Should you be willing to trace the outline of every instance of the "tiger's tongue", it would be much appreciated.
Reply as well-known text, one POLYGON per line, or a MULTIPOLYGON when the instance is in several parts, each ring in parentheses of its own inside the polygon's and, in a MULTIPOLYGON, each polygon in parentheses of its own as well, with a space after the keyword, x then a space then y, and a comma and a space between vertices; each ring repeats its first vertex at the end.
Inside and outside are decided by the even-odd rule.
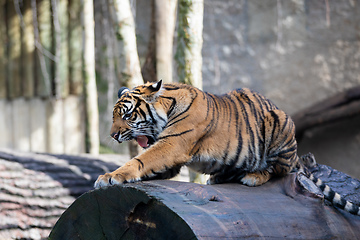
POLYGON ((136 139, 139 145, 144 148, 148 147, 148 139, 147 137, 142 135, 143 136, 138 136, 136 139))

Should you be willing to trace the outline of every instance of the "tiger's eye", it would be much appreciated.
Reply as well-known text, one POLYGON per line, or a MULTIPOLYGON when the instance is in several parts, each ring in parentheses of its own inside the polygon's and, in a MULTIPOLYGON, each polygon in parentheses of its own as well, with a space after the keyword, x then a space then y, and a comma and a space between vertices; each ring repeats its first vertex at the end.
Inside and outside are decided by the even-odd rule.
POLYGON ((127 113, 123 115, 123 119, 126 120, 128 120, 132 115, 132 113, 127 113))

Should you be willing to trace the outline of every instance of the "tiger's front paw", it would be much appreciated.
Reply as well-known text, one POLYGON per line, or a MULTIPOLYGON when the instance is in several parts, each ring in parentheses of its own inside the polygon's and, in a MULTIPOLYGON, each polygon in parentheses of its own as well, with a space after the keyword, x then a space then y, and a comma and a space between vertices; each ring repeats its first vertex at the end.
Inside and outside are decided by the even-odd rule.
POLYGON ((138 177, 132 175, 128 173, 127 174, 123 173, 117 173, 113 172, 111 173, 107 173, 103 175, 100 175, 94 184, 95 189, 96 188, 100 188, 109 186, 114 185, 118 185, 129 182, 134 182, 142 180, 140 179, 142 178, 138 177))
POLYGON ((121 184, 125 182, 125 178, 120 175, 120 174, 107 173, 103 175, 100 175, 94 184, 95 189, 96 188, 100 188, 109 186, 113 185, 117 185, 121 184))

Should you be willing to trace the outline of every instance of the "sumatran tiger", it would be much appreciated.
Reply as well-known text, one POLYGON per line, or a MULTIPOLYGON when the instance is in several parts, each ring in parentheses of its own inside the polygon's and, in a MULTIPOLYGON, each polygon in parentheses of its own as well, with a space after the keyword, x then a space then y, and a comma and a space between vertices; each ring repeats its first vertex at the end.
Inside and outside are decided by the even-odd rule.
POLYGON ((283 176, 295 169, 303 171, 323 192, 325 197, 335 205, 353 214, 360 215, 360 208, 344 199, 307 171, 306 167, 298 157, 294 123, 290 117, 262 95, 245 88, 232 91, 226 94, 219 96, 204 92, 194 87, 183 84, 164 84, 161 81, 138 86, 131 90, 123 87, 119 90, 118 99, 113 109, 113 121, 110 136, 120 143, 135 139, 141 147, 146 148, 144 152, 132 159, 123 166, 112 172, 99 176, 95 184, 96 188, 142 180, 171 178, 179 173, 181 167, 185 165, 197 172, 211 174, 208 183, 212 184, 228 182, 237 182, 250 186, 258 186, 265 183, 275 176, 283 176))

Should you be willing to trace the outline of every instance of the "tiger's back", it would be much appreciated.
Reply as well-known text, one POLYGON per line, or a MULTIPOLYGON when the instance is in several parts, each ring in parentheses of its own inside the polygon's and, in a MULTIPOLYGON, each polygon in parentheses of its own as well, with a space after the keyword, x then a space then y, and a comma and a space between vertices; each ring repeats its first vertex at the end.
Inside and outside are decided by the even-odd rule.
POLYGON ((211 175, 210 183, 231 182, 240 182, 252 186, 260 185, 267 181, 273 175, 282 175, 287 173, 292 170, 297 160, 296 149, 296 143, 294 135, 294 125, 290 117, 276 107, 272 102, 261 95, 247 88, 235 90, 225 95, 219 96, 205 93, 204 99, 203 110, 207 112, 206 123, 206 129, 204 129, 204 133, 196 144, 190 154, 193 158, 188 166, 199 172, 207 173, 211 175))

